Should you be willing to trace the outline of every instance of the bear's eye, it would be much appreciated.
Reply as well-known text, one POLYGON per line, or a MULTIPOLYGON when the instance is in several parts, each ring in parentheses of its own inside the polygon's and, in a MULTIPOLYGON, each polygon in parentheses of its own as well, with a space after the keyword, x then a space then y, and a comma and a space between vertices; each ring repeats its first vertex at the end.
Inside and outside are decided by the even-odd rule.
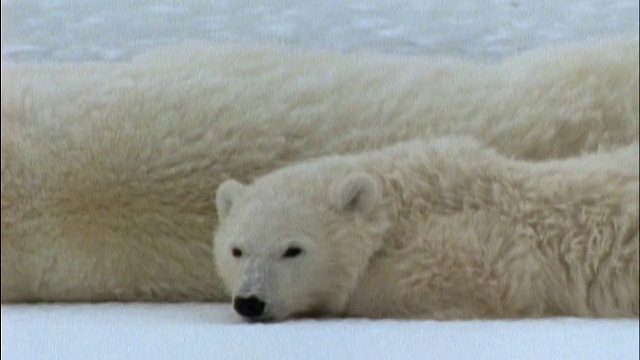
POLYGON ((302 253, 302 250, 298 247, 290 247, 284 252, 283 257, 286 258, 291 258, 296 257, 302 253))
POLYGON ((232 253, 233 257, 238 258, 240 258, 242 255, 242 251, 236 247, 233 247, 232 249, 232 253))

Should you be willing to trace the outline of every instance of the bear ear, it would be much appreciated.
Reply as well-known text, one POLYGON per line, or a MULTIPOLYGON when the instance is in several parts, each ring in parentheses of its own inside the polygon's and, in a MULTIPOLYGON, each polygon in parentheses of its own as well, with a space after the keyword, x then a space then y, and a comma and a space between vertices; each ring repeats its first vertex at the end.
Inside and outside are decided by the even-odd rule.
POLYGON ((234 201, 235 201, 242 191, 244 187, 241 183, 235 180, 231 179, 223 182, 218 188, 216 192, 216 204, 219 221, 223 221, 229 213, 234 201))
POLYGON ((382 195, 380 190, 374 178, 366 173, 348 175, 344 180, 334 187, 334 202, 337 208, 344 211, 353 212, 360 212, 365 213, 372 209, 379 201, 382 195))

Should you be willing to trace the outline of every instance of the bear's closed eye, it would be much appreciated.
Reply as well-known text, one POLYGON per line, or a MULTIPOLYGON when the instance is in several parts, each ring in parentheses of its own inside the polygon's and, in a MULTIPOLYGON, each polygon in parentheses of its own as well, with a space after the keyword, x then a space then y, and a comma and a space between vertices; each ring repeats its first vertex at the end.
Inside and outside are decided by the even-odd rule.
POLYGON ((302 251, 300 248, 296 247, 289 247, 285 252, 283 255, 284 258, 291 258, 296 257, 302 253, 302 251))

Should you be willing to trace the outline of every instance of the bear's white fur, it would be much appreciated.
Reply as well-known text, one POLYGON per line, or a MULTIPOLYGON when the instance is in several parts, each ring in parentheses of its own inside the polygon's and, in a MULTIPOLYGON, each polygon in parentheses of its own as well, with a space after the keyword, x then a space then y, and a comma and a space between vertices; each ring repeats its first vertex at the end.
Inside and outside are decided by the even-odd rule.
POLYGON ((529 159, 557 158, 624 145, 638 139, 638 38, 612 40, 593 45, 548 48, 522 54, 498 64, 477 64, 454 60, 362 54, 335 54, 277 47, 247 48, 228 46, 174 48, 125 63, 41 64, 2 64, 2 301, 193 300, 225 300, 224 289, 211 263, 211 239, 217 220, 213 197, 218 184, 231 177, 246 182, 282 166, 321 155, 366 151, 413 138, 454 134, 472 135, 507 155, 529 159))
POLYGON ((563 316, 602 317, 637 317, 639 308, 639 151, 637 143, 610 153, 600 153, 569 159, 537 163, 508 159, 468 138, 446 138, 430 141, 418 140, 359 155, 330 156, 281 169, 256 180, 250 187, 230 179, 220 186, 217 198, 220 221, 214 249, 218 271, 234 299, 254 297, 264 303, 264 310, 249 316, 252 320, 278 320, 299 316, 423 317, 440 319, 563 316))

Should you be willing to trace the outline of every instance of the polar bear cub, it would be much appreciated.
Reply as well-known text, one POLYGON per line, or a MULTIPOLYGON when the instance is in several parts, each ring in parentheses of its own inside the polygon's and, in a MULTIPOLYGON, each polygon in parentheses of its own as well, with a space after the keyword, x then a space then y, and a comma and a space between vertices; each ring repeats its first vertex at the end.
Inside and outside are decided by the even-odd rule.
POLYGON ((325 157, 281 169, 245 185, 230 179, 219 186, 216 199, 221 224, 214 237, 217 270, 233 299, 234 308, 246 320, 273 321, 306 316, 358 316, 376 318, 427 318, 440 319, 541 317, 546 316, 637 317, 639 309, 639 247, 638 226, 639 166, 638 143, 609 153, 598 153, 578 158, 537 163, 509 159, 467 137, 451 137, 434 140, 415 141, 357 155, 325 157))

